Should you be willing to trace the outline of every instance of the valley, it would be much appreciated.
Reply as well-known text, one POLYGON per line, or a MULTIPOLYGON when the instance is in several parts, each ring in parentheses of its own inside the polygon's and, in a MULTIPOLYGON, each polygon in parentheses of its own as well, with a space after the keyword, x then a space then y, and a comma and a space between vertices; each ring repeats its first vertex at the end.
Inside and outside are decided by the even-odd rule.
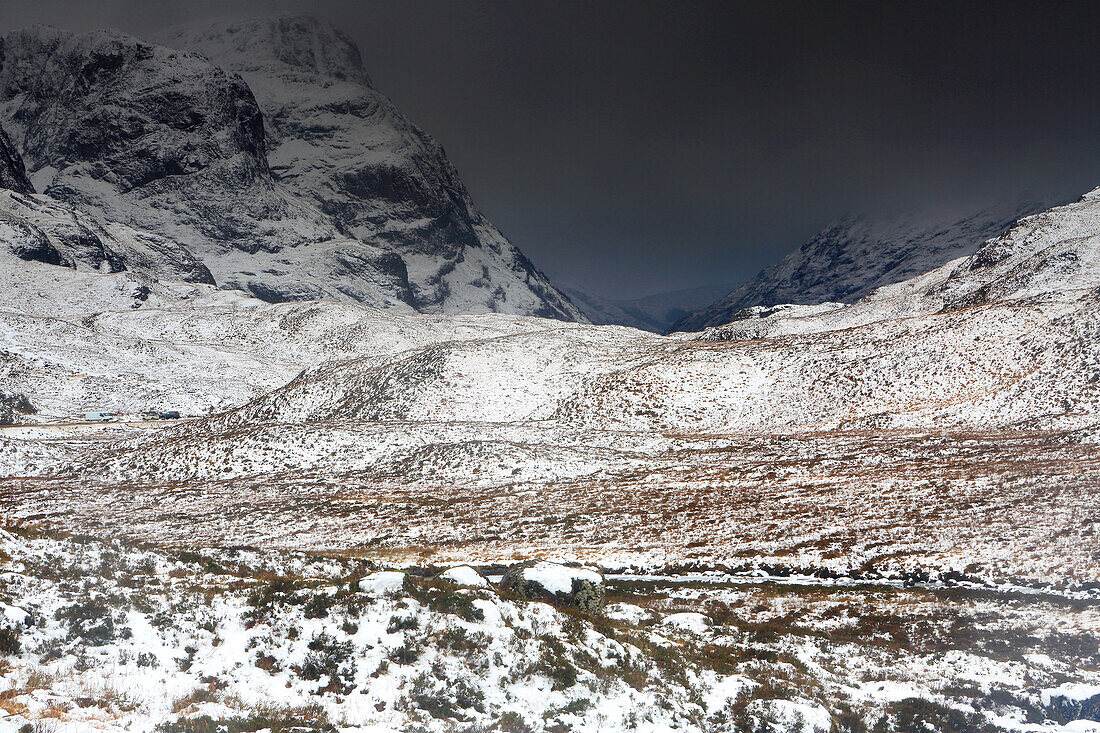
POLYGON ((109 30, 77 34, 38 26, 0 36, 0 643, 0 733, 204 733, 720 731, 733 733, 1098 732, 1100 715, 1100 188, 1058 207, 1024 201, 942 222, 844 220, 741 288, 656 333, 726 289, 694 288, 625 302, 559 291, 476 207, 441 147, 375 88, 350 37, 323 20, 289 17, 167 30, 152 42, 109 30))

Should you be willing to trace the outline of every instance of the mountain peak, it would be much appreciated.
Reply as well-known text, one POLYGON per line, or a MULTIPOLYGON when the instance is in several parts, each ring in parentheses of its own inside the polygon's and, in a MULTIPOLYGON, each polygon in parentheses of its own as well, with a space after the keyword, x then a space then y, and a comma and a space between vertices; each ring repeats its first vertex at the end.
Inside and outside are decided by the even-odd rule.
POLYGON ((227 24, 219 23, 177 27, 166 32, 160 40, 171 46, 183 46, 218 62, 242 70, 279 66, 285 73, 314 75, 330 79, 353 82, 369 87, 373 85, 364 68, 358 47, 350 37, 322 18, 306 15, 288 15, 266 18, 260 18, 227 24))

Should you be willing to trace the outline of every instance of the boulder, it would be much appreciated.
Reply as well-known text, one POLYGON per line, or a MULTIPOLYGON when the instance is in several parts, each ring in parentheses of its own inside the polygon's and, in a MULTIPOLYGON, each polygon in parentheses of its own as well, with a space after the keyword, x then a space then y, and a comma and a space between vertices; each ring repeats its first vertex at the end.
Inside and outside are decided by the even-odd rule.
POLYGON ((488 588, 489 584, 487 580, 471 567, 463 565, 450 568, 440 574, 441 579, 454 585, 462 587, 479 588, 488 588))
POLYGON ((37 409, 33 406, 25 394, 20 393, 8 394, 0 391, 0 426, 12 425, 17 424, 16 413, 29 414, 33 414, 37 413, 37 409))
POLYGON ((598 572, 589 568, 569 566, 547 561, 528 561, 511 567, 504 575, 500 583, 502 589, 525 599, 551 602, 560 605, 574 607, 585 613, 595 613, 603 607, 606 593, 603 576, 598 572))
POLYGON ((353 589, 373 596, 382 596, 388 594, 401 592, 405 584, 406 573, 397 571, 378 571, 369 574, 360 579, 353 585, 353 589))

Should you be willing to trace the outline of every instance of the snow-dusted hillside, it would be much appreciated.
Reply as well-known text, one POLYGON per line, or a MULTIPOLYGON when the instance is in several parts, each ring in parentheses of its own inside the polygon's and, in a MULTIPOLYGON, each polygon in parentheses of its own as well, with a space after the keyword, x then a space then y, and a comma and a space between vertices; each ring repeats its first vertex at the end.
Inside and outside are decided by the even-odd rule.
POLYGON ((508 312, 573 320, 584 317, 477 211, 439 145, 404 119, 388 100, 370 86, 353 45, 324 23, 308 19, 284 19, 173 38, 180 46, 193 42, 216 61, 112 32, 76 34, 41 27, 9 32, 0 39, 0 119, 22 156, 35 189, 96 216, 179 243, 200 259, 219 285, 243 289, 269 301, 325 298, 358 301, 394 310, 448 313, 508 312))
MULTIPOLYGON (((51 517, 64 494, 65 521, 97 525, 120 520, 134 537, 177 542, 188 536, 293 548, 379 546, 395 552, 429 543, 455 560, 502 561, 516 551, 561 553, 567 558, 670 563, 692 555, 726 563, 743 552, 847 572, 884 554, 918 566, 982 567, 992 576, 1097 580, 1087 526, 1067 523, 1100 485, 1097 439, 1100 411, 1100 198, 1095 191, 1078 202, 1028 218, 972 255, 853 303, 757 310, 728 327, 667 338, 627 328, 498 315, 455 317, 392 314, 353 303, 270 304, 205 286, 155 283, 142 301, 128 273, 81 272, 30 262, 11 269, 20 294, 5 314, 5 390, 24 393, 44 411, 36 420, 107 408, 131 416, 156 405, 215 415, 156 430, 112 423, 94 441, 77 436, 60 441, 68 452, 41 451, 26 459, 38 475, 8 508, 22 516, 51 517), (162 494, 156 505, 145 505, 136 485, 162 494), (531 517, 573 516, 573 520, 532 525, 531 517), (827 506, 836 523, 813 520, 827 506), (1007 531, 1014 539, 1003 545, 989 538, 1007 531), (58 306, 52 292, 73 293, 58 306)), ((16 433, 54 448, 47 427, 16 433)))
POLYGON ((679 321, 674 328, 681 331, 695 331, 728 323, 744 308, 785 304, 817 304, 829 302, 853 302, 876 288, 911 278, 959 257, 972 254, 984 241, 1001 233, 1020 217, 1043 210, 1047 206, 1036 200, 1022 199, 1006 201, 977 213, 964 216, 920 216, 911 214, 890 218, 849 217, 830 225, 775 265, 768 267, 747 283, 679 321))

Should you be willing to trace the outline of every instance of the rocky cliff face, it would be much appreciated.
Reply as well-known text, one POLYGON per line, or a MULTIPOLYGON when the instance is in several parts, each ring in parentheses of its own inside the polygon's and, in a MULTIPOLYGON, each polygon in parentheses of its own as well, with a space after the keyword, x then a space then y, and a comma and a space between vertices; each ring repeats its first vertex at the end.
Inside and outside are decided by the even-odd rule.
POLYGON ((508 312, 543 315, 571 320, 584 317, 477 211, 439 146, 411 124, 369 83, 355 46, 325 23, 307 19, 282 19, 176 35, 172 43, 200 51, 213 60, 106 31, 77 35, 45 27, 7 33, 0 41, 0 115, 38 190, 108 221, 116 221, 178 242, 201 259, 219 285, 244 289, 271 301, 324 297, 355 300, 382 307, 433 312, 508 312))
POLYGON ((810 305, 831 302, 854 302, 876 288, 908 279, 957 258, 973 254, 984 241, 1000 234, 1020 217, 1042 210, 1049 205, 1023 198, 1001 203, 978 213, 964 216, 924 216, 908 215, 884 219, 850 217, 828 226, 778 263, 764 270, 751 280, 710 305, 684 318, 675 325, 676 330, 691 331, 730 323, 743 308, 784 304, 810 305))
POLYGON ((0 127, 0 188, 16 191, 22 193, 33 193, 33 188, 26 174, 23 162, 19 154, 4 131, 0 127))
POLYGON ((113 272, 129 271, 160 279, 213 284, 213 277, 205 265, 190 252, 171 239, 147 232, 140 231, 116 222, 103 222, 73 206, 44 195, 26 194, 10 190, 0 190, 0 245, 22 259, 69 267, 84 271, 113 272))
POLYGON ((159 278, 199 283, 214 283, 209 270, 189 251, 172 240, 151 233, 138 231, 117 222, 105 222, 72 206, 43 195, 36 194, 26 174, 22 158, 5 133, 0 128, 0 247, 22 259, 78 269, 112 273, 127 270, 159 278))

